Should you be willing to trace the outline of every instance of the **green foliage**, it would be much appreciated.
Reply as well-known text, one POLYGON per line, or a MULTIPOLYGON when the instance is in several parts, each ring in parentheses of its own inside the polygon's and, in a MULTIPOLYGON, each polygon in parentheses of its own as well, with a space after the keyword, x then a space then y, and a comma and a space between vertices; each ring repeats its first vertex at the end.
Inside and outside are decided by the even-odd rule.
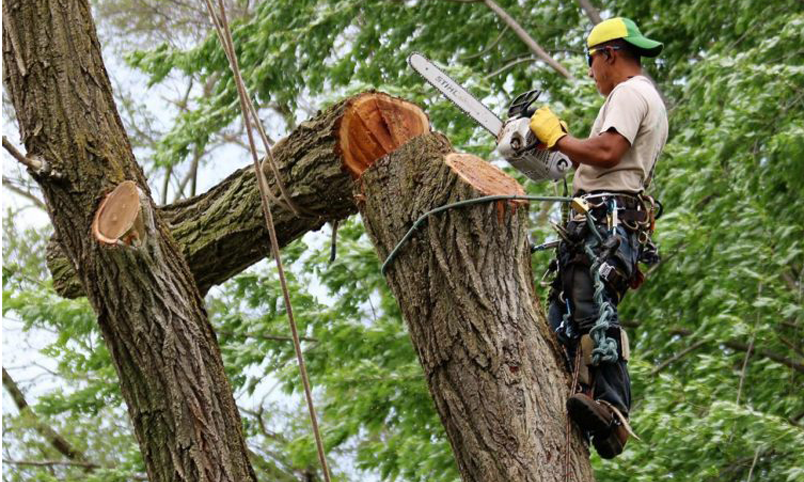
MULTIPOLYGON (((634 18, 645 34, 666 42, 661 59, 644 63, 667 98, 671 133, 654 182, 654 192, 666 207, 656 235, 664 258, 640 290, 627 296, 620 311, 632 337, 633 425, 644 441, 629 444, 625 454, 612 462, 593 458, 601 482, 673 480, 746 481, 804 481, 804 447, 802 381, 804 307, 802 303, 804 189, 804 16, 799 0, 596 1, 601 10, 634 18)), ((379 2, 263 1, 233 22, 234 40, 246 83, 259 105, 284 114, 285 130, 306 117, 304 105, 322 107, 352 93, 374 87, 423 104, 435 128, 446 133, 457 149, 494 159, 492 139, 408 69, 405 59, 411 51, 422 51, 499 112, 519 92, 538 87, 575 135, 583 138, 603 101, 586 75, 583 40, 591 26, 575 2, 499 2, 577 78, 569 83, 539 62, 511 63, 530 54, 524 44, 483 4, 442 1, 379 2)), ((337 480, 362 480, 372 473, 383 480, 456 481, 458 473, 398 309, 378 271, 380 263, 356 218, 338 229, 338 257, 330 264, 328 237, 313 234, 283 250, 296 318, 337 480)), ((143 470, 130 428, 108 423, 125 419, 113 369, 87 303, 57 299, 46 279, 43 255, 48 231, 17 231, 8 217, 4 226, 3 315, 19 317, 27 329, 58 333, 41 355, 56 361, 60 384, 38 397, 33 409, 101 464, 116 468, 92 474, 93 480, 111 480, 143 470)), ((244 416, 244 426, 261 480, 297 480, 317 466, 281 293, 273 264, 258 266, 234 278, 207 298, 227 369, 244 416)), ((193 110, 180 114, 155 149, 154 162, 163 167, 179 164, 238 117, 237 94, 223 54, 211 29, 204 40, 181 49, 179 41, 128 53, 127 62, 146 73, 155 87, 183 75, 212 85, 208 95, 192 95, 193 110)), ((18 456, 58 458, 32 430, 31 420, 4 414, 4 441, 18 456)), ((546 220, 558 220, 557 206, 531 207, 533 242, 555 238, 546 220)), ((49 480, 50 471, 32 468, 9 480, 49 480)), ((560 194, 561 186, 528 184, 516 173, 531 194, 560 194)), ((534 273, 538 279, 550 258, 550 252, 533 256, 534 273)), ((81 470, 68 470, 57 480, 80 480, 81 470)))
MULTIPOLYGON (((298 242, 285 249, 283 262, 293 270, 288 273, 288 284, 292 295, 294 315, 301 335, 311 340, 304 343, 306 364, 314 385, 326 389, 319 402, 327 448, 337 451, 341 447, 353 447, 356 467, 379 473, 383 478, 411 480, 456 480, 457 473, 447 442, 395 302, 379 273, 379 262, 357 219, 351 219, 338 229, 338 258, 329 264, 330 246, 321 243, 311 246, 298 242), (328 304, 321 303, 309 294, 308 286, 316 282, 328 304)), ((236 277, 212 304, 217 332, 226 334, 220 339, 226 365, 241 370, 234 374, 234 384, 253 389, 260 380, 242 377, 243 364, 267 367, 287 394, 300 393, 301 385, 291 342, 262 338, 258 334, 289 334, 286 314, 275 270, 272 265, 266 274, 255 272, 236 277)), ((314 441, 305 422, 297 436, 284 448, 297 466, 316 466, 314 441)))
POLYGON ((666 259, 652 275, 649 283, 624 304, 623 315, 636 323, 636 352, 641 364, 658 364, 697 342, 702 345, 655 376, 644 366, 633 375, 638 403, 635 424, 648 443, 633 445, 627 457, 603 466, 608 480, 655 480, 660 470, 692 480, 744 480, 752 469, 754 480, 802 480, 802 373, 783 364, 784 360, 801 363, 802 283, 802 172, 801 161, 804 151, 802 128, 804 69, 802 58, 804 15, 790 2, 742 2, 746 8, 734 9, 711 2, 692 2, 675 25, 659 20, 656 29, 683 30, 699 50, 693 63, 679 45, 669 48, 668 74, 682 76, 665 91, 673 93, 671 116, 672 135, 657 175, 657 191, 668 209, 656 233, 666 259), (713 9, 722 16, 694 15, 692 9, 713 9), (746 360, 746 349, 750 344, 753 355, 746 360), (700 43, 706 34, 706 48, 700 43))

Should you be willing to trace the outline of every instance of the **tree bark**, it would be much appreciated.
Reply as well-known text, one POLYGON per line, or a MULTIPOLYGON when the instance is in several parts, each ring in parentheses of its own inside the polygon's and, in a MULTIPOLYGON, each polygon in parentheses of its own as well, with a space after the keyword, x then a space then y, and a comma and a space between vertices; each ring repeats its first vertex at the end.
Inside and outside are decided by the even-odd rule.
MULTIPOLYGON (((318 230, 325 222, 341 220, 357 212, 351 190, 354 172, 403 143, 412 136, 429 129, 426 117, 416 106, 380 93, 368 92, 341 101, 313 118, 300 124, 290 135, 274 145, 274 157, 291 201, 314 215, 298 217, 282 203, 271 203, 279 244, 283 247, 308 232, 318 230), (368 151, 351 152, 348 133, 367 135, 366 124, 376 117, 384 111, 395 136, 374 135, 378 143, 369 142, 368 151), (393 117, 408 113, 404 119, 393 117), (387 107, 394 102, 398 109, 387 107)), ((268 234, 264 222, 253 168, 247 167, 238 170, 204 194, 159 208, 159 213, 182 251, 202 295, 212 286, 223 282, 270 254, 270 246, 264 242, 268 234)), ((48 263, 56 291, 69 299, 85 295, 71 263, 60 249, 57 240, 53 239, 48 247, 48 263)), ((275 179, 266 163, 264 169, 272 192, 278 197, 280 193, 275 179)), ((365 145, 356 141, 363 139, 352 139, 351 145, 365 145)))
MULTIPOLYGON (((521 202, 497 202, 457 208, 431 216, 405 246, 387 269, 386 278, 400 306, 439 413, 450 439, 463 481, 565 481, 565 458, 566 417, 564 404, 569 392, 569 380, 534 291, 527 234, 527 207, 521 202)), ((359 181, 360 212, 380 258, 384 260, 419 216, 438 206, 490 194, 522 194, 521 187, 505 174, 477 157, 452 153, 449 143, 441 136, 434 134, 418 137, 365 171, 359 181)), ((576 430, 572 432, 569 458, 570 477, 575 481, 593 481, 588 451, 576 430)))
MULTIPOLYGON (((188 258, 212 264, 219 280, 265 255, 265 240, 259 235, 256 193, 243 172, 233 176, 209 193, 161 211, 155 206, 116 111, 87 1, 9 0, 3 3, 3 80, 15 108, 27 153, 48 168, 31 173, 41 186, 60 246, 73 267, 94 310, 116 368, 150 481, 256 480, 242 434, 240 420, 198 285, 206 286, 189 266, 171 232, 187 243, 188 258), (139 187, 143 231, 132 244, 101 244, 90 234, 95 212, 107 193, 127 179, 139 187), (252 234, 222 242, 211 234, 240 230, 240 223, 254 227, 252 234), (242 246, 248 256, 217 259, 242 246)), ((436 215, 404 249, 386 277, 398 300, 465 481, 564 481, 565 410, 568 381, 534 293, 526 233, 527 213, 523 204, 505 202, 469 207, 436 215)), ((455 155, 443 137, 427 134, 405 143, 412 136, 429 130, 425 118, 380 98, 361 97, 326 127, 302 126, 295 142, 286 142, 288 179, 306 176, 303 171, 330 171, 336 187, 305 183, 290 189, 308 209, 321 202, 323 219, 333 195, 346 216, 348 174, 359 178, 357 197, 367 228, 383 259, 416 218, 428 210, 452 201, 518 190, 514 182, 476 157, 455 155)), ((574 432, 568 457, 573 481, 592 481, 587 450, 574 432)), ((288 225, 286 239, 304 230, 293 221, 288 225)))
POLYGON ((219 349, 196 284, 174 240, 154 205, 141 168, 137 164, 113 101, 110 83, 102 61, 89 6, 86 1, 10 0, 3 2, 3 79, 19 120, 21 138, 30 156, 41 159, 48 168, 31 174, 41 186, 60 246, 73 264, 94 311, 117 372, 150 481, 155 482, 216 480, 239 481, 257 480, 248 459, 239 416, 222 363, 219 349), (131 180, 139 187, 146 236, 141 244, 104 246, 92 237, 90 229, 95 211, 106 193, 125 180, 131 180))

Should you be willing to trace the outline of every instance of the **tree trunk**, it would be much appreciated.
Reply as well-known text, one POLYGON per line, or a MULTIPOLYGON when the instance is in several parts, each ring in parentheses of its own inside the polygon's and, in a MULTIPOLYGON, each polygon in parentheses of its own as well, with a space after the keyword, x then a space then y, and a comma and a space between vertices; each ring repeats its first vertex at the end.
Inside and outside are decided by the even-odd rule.
MULTIPOLYGON (((32 174, 43 190, 60 247, 70 261, 91 304, 112 357, 151 481, 254 480, 237 410, 199 290, 222 280, 266 254, 255 190, 245 171, 237 173, 207 194, 159 211, 155 206, 117 114, 87 1, 9 0, 3 3, 3 80, 14 105, 27 153, 45 162, 48 168, 32 174), (138 187, 127 191, 139 199, 136 235, 93 232, 93 221, 108 192, 128 180, 138 187), (192 271, 182 253, 197 266, 192 271), (171 233, 183 241, 181 249, 171 233)), ((467 207, 437 215, 406 245, 386 276, 398 300, 465 481, 564 481, 565 400, 568 382, 534 292, 526 238, 527 214, 523 204, 505 202, 467 207)), ((384 259, 416 218, 434 207, 483 194, 519 192, 516 183, 477 158, 452 154, 448 143, 438 135, 425 135, 405 144, 410 137, 429 130, 425 116, 396 100, 374 95, 357 97, 339 115, 337 106, 299 129, 277 152, 293 198, 322 217, 309 220, 289 219, 283 230, 286 241, 323 221, 350 213, 347 172, 359 178, 357 199, 377 251, 384 259)), ((587 451, 575 433, 569 454, 572 480, 584 482, 592 480, 587 451)))
MULTIPOLYGON (((284 246, 308 232, 320 229, 325 222, 341 220, 357 211, 351 191, 354 173, 416 135, 430 129, 425 115, 414 105, 381 93, 369 92, 342 101, 307 121, 274 146, 274 154, 281 177, 292 202, 304 209, 307 215, 297 216, 283 203, 270 202, 280 246, 284 246), (367 141, 361 138, 372 123, 379 124, 379 132, 367 141), (363 148, 352 152, 349 145, 358 145, 363 148), (359 138, 350 140, 350 133, 359 138), (387 135, 381 134, 388 125, 387 135)), ((182 251, 202 295, 212 286, 223 282, 270 254, 270 247, 265 241, 268 235, 264 222, 253 168, 247 167, 238 170, 207 192, 189 199, 158 208, 159 213, 182 251)), ((48 246, 48 264, 56 290, 60 295, 71 298, 83 296, 84 292, 72 266, 54 238, 48 246)), ((271 190, 278 198, 279 190, 269 167, 264 165, 271 190)))
MULTIPOLYGON (((565 481, 566 402, 569 380, 534 291, 527 234, 527 206, 520 201, 491 203, 462 207, 432 215, 403 248, 387 270, 386 278, 406 320, 438 412, 449 437, 464 481, 523 482, 565 481)), ((462 200, 493 194, 523 194, 516 181, 477 157, 452 153, 446 139, 436 134, 418 137, 363 172, 358 190, 360 212, 380 258, 384 260, 419 216, 434 208, 462 200)), ((569 460, 571 481, 593 481, 589 455, 576 430, 572 433, 569 460)))
POLYGON ((59 243, 74 266, 93 309, 115 365, 149 478, 152 482, 218 480, 239 482, 257 479, 248 461, 239 414, 225 373, 216 339, 194 280, 178 248, 154 206, 141 168, 137 164, 113 101, 111 88, 100 54, 89 5, 86 1, 28 0, 3 1, 3 52, 4 82, 19 119, 21 137, 30 155, 43 160, 49 168, 33 174, 42 188, 59 243), (90 228, 97 208, 106 193, 125 180, 133 181, 141 192, 141 214, 145 226, 138 245, 104 245, 92 236, 90 228))

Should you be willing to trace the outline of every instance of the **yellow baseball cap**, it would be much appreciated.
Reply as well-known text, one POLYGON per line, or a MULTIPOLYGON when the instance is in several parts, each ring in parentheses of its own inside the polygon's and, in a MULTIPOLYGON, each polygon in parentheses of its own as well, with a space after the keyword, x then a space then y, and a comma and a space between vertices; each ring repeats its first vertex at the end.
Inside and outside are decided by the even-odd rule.
POLYGON ((658 56, 663 48, 662 43, 643 36, 636 24, 630 19, 622 17, 615 17, 601 22, 592 29, 587 40, 587 47, 590 48, 608 41, 617 39, 621 39, 634 46, 641 56, 652 57, 658 56))

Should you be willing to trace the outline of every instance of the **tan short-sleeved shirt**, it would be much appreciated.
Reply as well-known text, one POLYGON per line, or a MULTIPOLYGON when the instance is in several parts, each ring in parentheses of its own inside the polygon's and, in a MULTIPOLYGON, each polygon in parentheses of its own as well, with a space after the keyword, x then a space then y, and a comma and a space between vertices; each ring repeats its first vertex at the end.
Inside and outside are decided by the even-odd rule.
POLYGON ((666 109, 658 92, 650 80, 644 76, 635 76, 617 85, 609 95, 601 108, 593 126, 590 137, 594 137, 613 128, 627 139, 631 146, 617 165, 611 168, 604 168, 580 164, 575 173, 573 183, 573 192, 583 190, 587 192, 600 190, 623 191, 636 193, 642 190, 665 144, 668 134, 668 125, 666 109))

